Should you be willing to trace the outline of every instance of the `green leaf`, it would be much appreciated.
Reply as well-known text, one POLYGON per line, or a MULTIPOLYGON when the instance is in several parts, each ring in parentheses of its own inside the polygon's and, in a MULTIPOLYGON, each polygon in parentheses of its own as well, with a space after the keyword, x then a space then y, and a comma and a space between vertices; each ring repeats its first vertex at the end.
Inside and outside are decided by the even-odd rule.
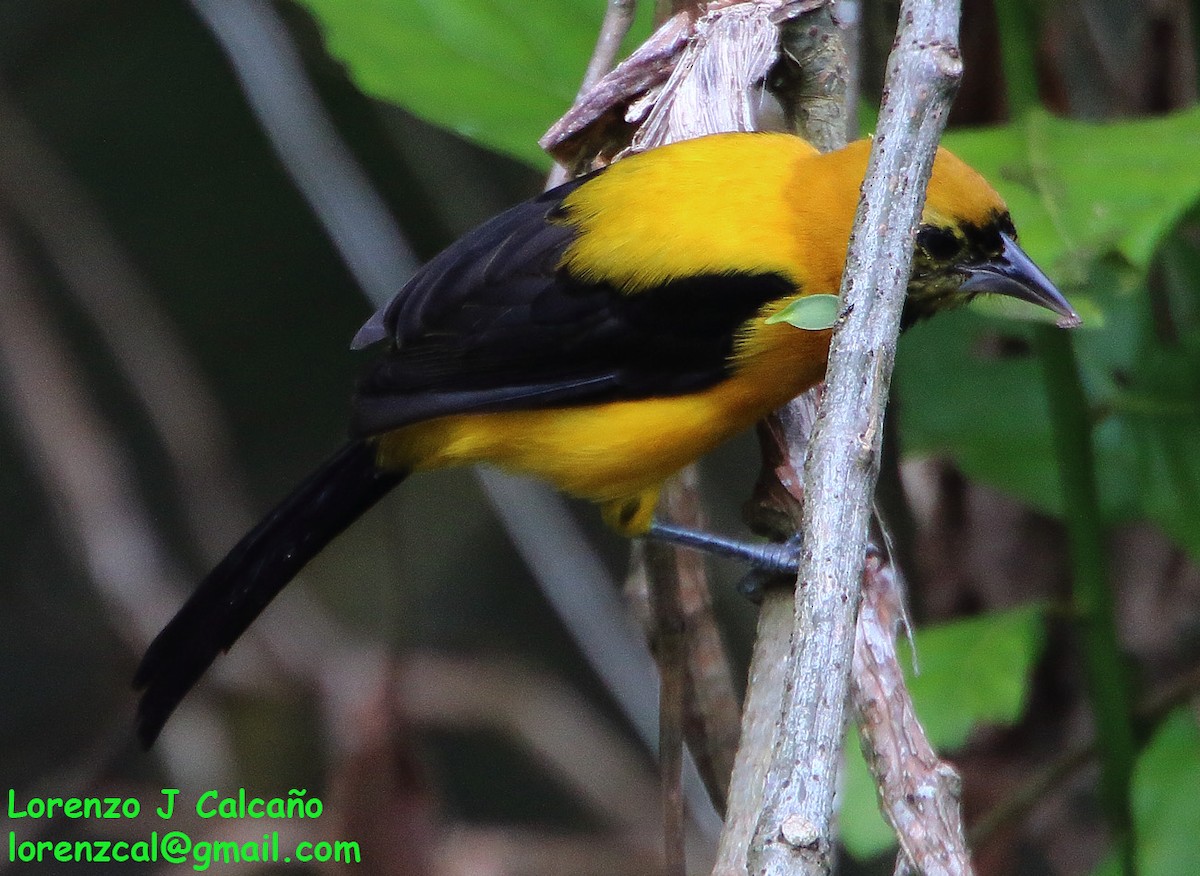
MULTIPOLYGON (((1020 717, 1027 696, 1032 669, 1043 647, 1044 629, 1041 606, 1033 605, 920 629, 915 635, 919 674, 907 673, 917 714, 932 745, 941 752, 961 747, 974 727, 983 724, 1011 724, 1020 717)), ((894 836, 879 813, 875 786, 858 746, 854 732, 846 740, 846 767, 840 823, 841 839, 853 856, 863 860, 884 852, 894 844, 894 836)))
MULTIPOLYGON (((357 85, 367 94, 395 103, 435 124, 542 168, 550 159, 537 147, 537 140, 571 104, 592 51, 605 6, 595 0, 300 0, 318 18, 330 53, 344 62, 357 85)), ((647 15, 642 15, 636 32, 643 37, 648 31, 647 15)))
MULTIPOLYGON (((1132 806, 1138 872, 1155 876, 1192 876, 1200 871, 1200 796, 1195 792, 1200 786, 1200 729, 1190 708, 1182 707, 1172 712, 1159 726, 1138 758, 1133 777, 1132 806)), ((1093 876, 1118 876, 1122 872, 1115 854, 1110 854, 1093 871, 1093 876)))
POLYGON ((839 839, 853 857, 861 861, 868 860, 884 853, 896 845, 895 835, 880 811, 876 787, 861 750, 856 730, 851 730, 846 736, 844 744, 844 768, 839 815, 839 839))
POLYGON ((938 625, 917 631, 916 639, 919 673, 908 682, 919 717, 932 744, 939 750, 951 750, 964 745, 972 728, 980 724, 1004 724, 1013 722, 1020 716, 1028 690, 1029 676, 1042 648, 1044 636, 1042 610, 1037 604, 938 625))
POLYGON ((1028 328, 1014 323, 995 341, 996 325, 966 311, 941 315, 908 331, 901 341, 895 377, 902 445, 906 455, 946 455, 952 457, 970 478, 998 487, 1049 513, 1059 513, 1060 496, 1046 403, 1037 363, 1027 352, 1028 328))
POLYGON ((1136 491, 1136 505, 1127 516, 1145 516, 1159 523, 1168 534, 1195 555, 1200 555, 1200 429, 1200 329, 1181 337, 1176 345, 1151 349, 1129 374, 1128 385, 1117 389, 1105 400, 1110 412, 1101 427, 1115 434, 1109 445, 1111 465, 1117 465, 1136 491), (1113 451, 1124 451, 1120 460, 1113 451))
POLYGON ((834 294, 822 293, 815 293, 796 299, 765 320, 767 324, 786 322, 798 328, 806 330, 823 330, 832 328, 838 318, 840 303, 840 296, 834 294))
POLYGON ((1159 727, 1139 758, 1134 773, 1132 802, 1137 852, 1138 872, 1158 876, 1192 876, 1200 872, 1200 797, 1200 730, 1190 709, 1184 706, 1172 713, 1159 727))

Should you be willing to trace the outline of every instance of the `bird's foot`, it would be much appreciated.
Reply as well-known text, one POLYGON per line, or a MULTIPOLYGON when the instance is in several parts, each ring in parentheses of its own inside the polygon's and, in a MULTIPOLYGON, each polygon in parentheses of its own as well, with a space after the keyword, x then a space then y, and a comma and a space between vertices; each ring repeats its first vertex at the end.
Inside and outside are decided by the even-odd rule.
POLYGON ((747 563, 752 569, 738 585, 739 591, 756 603, 761 602, 763 590, 768 586, 792 584, 796 580, 804 540, 799 534, 782 543, 750 543, 655 521, 646 535, 650 538, 747 563))
POLYGON ((762 545, 763 553, 763 560, 761 564, 752 562, 750 570, 738 582, 737 589, 743 596, 756 605, 761 604, 766 590, 773 587, 795 587, 804 542, 801 534, 796 534, 785 542, 762 545))

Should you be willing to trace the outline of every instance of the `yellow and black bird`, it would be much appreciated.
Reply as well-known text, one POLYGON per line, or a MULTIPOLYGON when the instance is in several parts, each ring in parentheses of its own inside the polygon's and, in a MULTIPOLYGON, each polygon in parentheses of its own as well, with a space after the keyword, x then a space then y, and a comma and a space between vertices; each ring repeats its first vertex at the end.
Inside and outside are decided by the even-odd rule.
MULTIPOLYGON (((570 495, 595 501, 607 522, 628 536, 656 536, 703 545, 706 540, 653 521, 663 480, 824 378, 830 330, 804 330, 769 318, 804 295, 837 293, 870 144, 864 140, 824 155, 799 138, 781 134, 723 134, 682 142, 637 155, 511 208, 469 233, 429 262, 357 335, 354 347, 386 342, 384 353, 357 387, 351 439, 234 547, 151 644, 134 678, 142 693, 137 729, 144 744, 151 744, 182 697, 312 557, 382 496, 413 472, 480 462, 543 479, 570 495)), ((1071 307, 1019 247, 1005 203, 977 172, 943 149, 937 156, 918 233, 904 319, 906 324, 988 292, 1015 297, 1049 308, 1067 325, 1079 322, 1071 307)))

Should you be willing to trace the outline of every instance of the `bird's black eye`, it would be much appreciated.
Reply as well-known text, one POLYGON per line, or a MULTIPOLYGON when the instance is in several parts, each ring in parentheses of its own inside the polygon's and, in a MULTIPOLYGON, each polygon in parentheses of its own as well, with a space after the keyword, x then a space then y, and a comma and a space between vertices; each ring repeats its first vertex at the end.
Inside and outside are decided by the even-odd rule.
POLYGON ((917 235, 916 240, 918 246, 935 261, 948 261, 952 259, 960 252, 961 242, 952 231, 943 227, 928 225, 921 228, 917 235))

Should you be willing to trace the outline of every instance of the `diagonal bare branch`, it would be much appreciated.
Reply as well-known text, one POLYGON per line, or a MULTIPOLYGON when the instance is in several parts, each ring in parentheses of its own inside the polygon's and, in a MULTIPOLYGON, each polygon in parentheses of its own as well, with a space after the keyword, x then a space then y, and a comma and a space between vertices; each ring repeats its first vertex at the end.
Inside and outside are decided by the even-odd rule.
POLYGON ((851 696, 858 719, 864 754, 880 791, 881 809, 898 836, 901 849, 900 866, 913 867, 926 876, 968 876, 973 872, 960 810, 961 780, 956 771, 936 755, 918 720, 896 651, 896 634, 904 625, 903 595, 893 568, 874 552, 867 559, 853 661, 851 696))

